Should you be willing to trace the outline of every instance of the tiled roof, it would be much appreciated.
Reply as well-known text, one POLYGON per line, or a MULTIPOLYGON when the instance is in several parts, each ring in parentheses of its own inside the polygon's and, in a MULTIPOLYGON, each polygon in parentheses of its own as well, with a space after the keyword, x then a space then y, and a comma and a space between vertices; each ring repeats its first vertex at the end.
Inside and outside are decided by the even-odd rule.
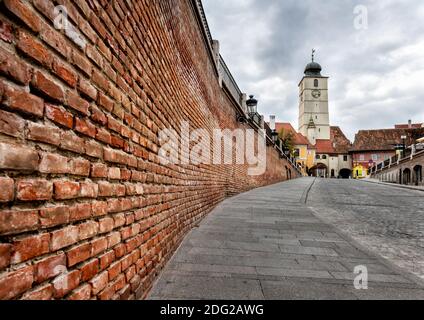
POLYGON ((382 129, 378 130, 361 130, 356 134, 355 141, 350 151, 383 151, 394 150, 394 146, 403 143, 401 137, 405 134, 408 138, 406 142, 409 145, 413 139, 410 138, 413 130, 407 129, 382 129))
POLYGON ((341 154, 345 154, 348 153, 352 145, 350 141, 345 135, 341 129, 340 127, 334 126, 335 127, 331 127, 331 140, 333 144, 333 148, 335 149, 335 153, 341 154))
POLYGON ((309 145, 309 142, 307 138, 300 133, 297 132, 290 123, 276 123, 276 131, 279 133, 284 130, 284 132, 289 133, 289 132, 293 134, 294 136, 294 144, 297 145, 309 145))
POLYGON ((416 129, 422 128, 424 125, 424 123, 419 123, 417 124, 413 124, 412 123, 411 128, 409 126, 409 124, 401 124, 395 125, 395 129, 416 129))
POLYGON ((321 154, 332 154, 336 153, 335 149, 331 140, 328 140, 318 139, 317 138, 315 148, 316 146, 316 153, 321 154))

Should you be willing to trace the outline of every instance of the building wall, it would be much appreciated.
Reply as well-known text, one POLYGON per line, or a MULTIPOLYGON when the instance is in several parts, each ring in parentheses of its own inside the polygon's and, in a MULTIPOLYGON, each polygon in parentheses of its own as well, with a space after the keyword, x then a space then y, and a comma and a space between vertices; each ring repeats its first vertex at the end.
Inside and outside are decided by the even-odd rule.
POLYGON ((352 158, 353 168, 353 174, 354 178, 365 178, 369 176, 368 171, 369 168, 376 164, 384 161, 396 155, 396 151, 363 151, 361 152, 354 152, 351 154, 352 158))
POLYGON ((53 27, 54 13, 53 2, 48 0, 4 0, 0 17, 0 299, 136 299, 145 297, 155 278, 188 231, 221 201, 234 194, 287 179, 285 166, 292 168, 292 177, 296 177, 296 171, 269 146, 267 150, 267 171, 261 176, 249 176, 245 165, 161 165, 158 155, 159 147, 158 132, 166 127, 178 130, 181 120, 189 121, 192 128, 204 128, 210 135, 214 128, 250 128, 237 122, 234 104, 220 87, 212 53, 206 43, 190 0, 133 1, 108 1, 92 0, 58 1, 66 6, 73 29, 57 30, 53 27))

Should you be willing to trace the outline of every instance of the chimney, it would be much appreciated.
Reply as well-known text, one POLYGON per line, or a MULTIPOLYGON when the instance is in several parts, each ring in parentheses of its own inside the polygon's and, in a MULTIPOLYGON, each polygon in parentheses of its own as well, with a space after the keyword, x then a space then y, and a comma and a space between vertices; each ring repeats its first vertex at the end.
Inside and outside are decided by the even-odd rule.
POLYGON ((409 120, 408 123, 408 129, 412 129, 412 120, 409 120))

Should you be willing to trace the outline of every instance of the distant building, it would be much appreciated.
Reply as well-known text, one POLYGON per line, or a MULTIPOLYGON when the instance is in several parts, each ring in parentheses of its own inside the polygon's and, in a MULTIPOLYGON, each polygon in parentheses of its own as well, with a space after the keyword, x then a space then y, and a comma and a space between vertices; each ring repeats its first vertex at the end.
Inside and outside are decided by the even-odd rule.
POLYGON ((387 160, 396 155, 399 150, 399 146, 405 145, 408 146, 412 144, 414 140, 413 136, 414 130, 411 125, 396 125, 395 129, 363 130, 360 131, 356 134, 354 142, 350 152, 351 152, 353 164, 353 177, 359 179, 369 177, 369 169, 373 167, 376 164, 387 160), (401 139, 406 136, 405 140, 401 139))
POLYGON ((310 154, 315 154, 313 163, 310 163, 307 169, 309 175, 320 177, 333 178, 350 178, 352 169, 352 160, 349 151, 351 144, 339 127, 330 127, 328 78, 321 75, 322 67, 314 61, 314 54, 311 62, 305 68, 304 76, 299 84, 299 132, 302 136, 306 137, 311 147, 309 148, 310 154))

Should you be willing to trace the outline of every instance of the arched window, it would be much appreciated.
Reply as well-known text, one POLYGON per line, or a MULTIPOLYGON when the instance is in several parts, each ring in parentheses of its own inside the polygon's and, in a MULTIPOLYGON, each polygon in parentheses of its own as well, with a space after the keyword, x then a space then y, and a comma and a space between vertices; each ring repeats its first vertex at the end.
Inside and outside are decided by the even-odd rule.
POLYGON ((326 154, 325 156, 324 154, 322 157, 323 160, 326 160, 327 158, 326 154))
POLYGON ((317 87, 315 88, 319 87, 319 82, 316 78, 314 81, 314 87, 317 87))

